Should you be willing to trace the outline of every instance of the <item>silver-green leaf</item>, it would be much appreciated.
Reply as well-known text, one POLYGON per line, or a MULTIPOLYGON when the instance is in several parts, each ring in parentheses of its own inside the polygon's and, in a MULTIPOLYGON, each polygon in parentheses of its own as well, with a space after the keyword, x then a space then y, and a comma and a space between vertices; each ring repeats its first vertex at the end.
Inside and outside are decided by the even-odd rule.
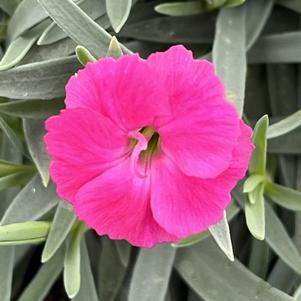
POLYGON ((301 192, 298 191, 291 188, 287 187, 277 184, 271 182, 267 182, 265 185, 265 192, 266 196, 279 205, 290 210, 301 211, 301 192))
POLYGON ((260 183, 260 185, 256 187, 253 191, 248 194, 248 198, 245 203, 245 212, 246 222, 249 230, 254 237, 259 240, 263 240, 265 237, 265 202, 263 194, 264 189, 264 185, 260 183), (251 200, 254 198, 256 200, 251 200))
POLYGON ((113 29, 118 33, 121 29, 125 23, 130 13, 131 8, 132 4, 132 0, 106 0, 106 3, 107 13, 111 22, 113 29))
POLYGON ((76 218, 75 214, 74 214, 72 206, 65 201, 60 201, 55 214, 45 245, 43 250, 42 257, 42 262, 45 262, 52 258, 52 257, 59 248, 66 238, 72 227, 76 218))
POLYGON ((224 210, 224 214, 223 218, 218 224, 210 226, 209 230, 212 236, 220 248, 231 261, 234 261, 234 257, 232 244, 231 240, 230 231, 226 215, 226 213, 224 210))
POLYGON ((164 301, 173 264, 176 250, 167 244, 161 244, 152 249, 141 249, 134 269, 129 292, 129 301, 154 301, 152 300, 160 301, 164 301))

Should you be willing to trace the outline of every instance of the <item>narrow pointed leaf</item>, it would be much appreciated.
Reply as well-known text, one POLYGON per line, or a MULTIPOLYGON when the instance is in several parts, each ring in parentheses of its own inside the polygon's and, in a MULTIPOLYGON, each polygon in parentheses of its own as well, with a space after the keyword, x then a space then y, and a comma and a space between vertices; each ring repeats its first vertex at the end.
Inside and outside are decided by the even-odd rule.
POLYGON ((301 275, 301 257, 297 249, 292 240, 289 236, 281 221, 270 206, 270 205, 266 203, 266 241, 278 256, 288 265, 296 272, 301 275))
POLYGON ((273 124, 268 128, 267 137, 269 139, 281 136, 286 134, 301 126, 301 110, 297 111, 291 115, 274 124, 273 124))
POLYGON ((246 41, 247 39, 246 48, 249 49, 252 47, 260 35, 264 27, 270 16, 274 4, 274 0, 267 0, 263 1, 246 1, 246 20, 247 36, 246 41))
POLYGON ((225 86, 226 94, 227 99, 234 104, 239 114, 242 115, 244 103, 246 74, 246 50, 245 43, 246 39, 245 16, 245 7, 240 7, 236 8, 230 8, 222 9, 219 14, 216 25, 216 30, 213 48, 213 61, 216 67, 216 71, 222 79, 225 86))
POLYGON ((217 224, 209 227, 209 230, 212 236, 220 248, 231 261, 234 261, 233 247, 232 246, 230 231, 227 219, 226 212, 224 212, 224 216, 222 220, 217 224))
POLYGON ((43 301, 47 295, 53 284, 54 284, 61 272, 63 267, 63 253, 64 249, 62 247, 55 255, 51 260, 44 264, 43 264, 29 284, 24 291, 18 300, 19 301, 43 301))
POLYGON ((10 301, 11 299, 12 278, 13 276, 14 258, 15 250, 14 252, 14 247, 1 246, 0 249, 0 290, 1 300, 4 301, 10 301))
POLYGON ((270 249, 268 245, 265 241, 261 241, 254 239, 253 238, 252 242, 250 255, 248 264, 248 268, 255 274, 263 279, 265 279, 267 275, 269 268, 271 253, 270 249))
POLYGON ((29 241, 33 240, 44 239, 47 235, 49 230, 50 224, 49 222, 35 221, 28 221, 30 222, 19 223, 0 226, 0 244, 12 244, 16 243, 17 244, 24 241, 29 241))
POLYGON ((24 118, 35 119, 43 119, 48 117, 52 115, 58 114, 60 110, 64 108, 64 104, 61 99, 45 100, 40 100, 35 99, 31 100, 17 100, 0 103, 0 112, 4 113, 11 116, 24 118))
POLYGON ((254 190, 250 191, 247 195, 248 197, 248 201, 252 204, 254 205, 257 201, 262 199, 262 189, 260 189, 260 186, 264 186, 264 183, 261 183, 261 184, 257 186, 254 190))
POLYGON ((249 176, 244 183, 243 188, 243 192, 246 193, 253 191, 258 185, 264 181, 264 177, 261 175, 253 174, 249 176))
POLYGON ((159 4, 160 5, 155 6, 155 10, 159 13, 170 16, 187 16, 196 15, 204 12, 206 9, 204 5, 201 1, 191 1, 183 2, 178 1, 180 2, 163 3, 159 4))
MULTIPOLYGON (((66 0, 62 2, 61 0, 39 0, 39 2, 44 8, 52 19, 77 43, 87 48, 91 53, 91 54, 97 58, 105 56, 112 36, 108 33, 90 18, 76 5, 70 0, 66 0)), ((123 47, 123 51, 128 53, 130 52, 127 48, 123 47)))
POLYGON ((42 184, 39 176, 35 176, 17 195, 13 200, 8 208, 5 213, 1 221, 1 225, 24 222, 31 220, 36 220, 42 216, 56 205, 59 199, 56 193, 54 185, 51 183, 46 189, 42 184))
POLYGON ((254 129, 253 136, 253 142, 256 148, 255 149, 252 154, 251 163, 250 161, 249 170, 250 174, 256 174, 263 175, 265 174, 266 164, 266 163, 267 142, 266 138, 269 120, 267 115, 265 115, 260 119, 258 121, 254 129))
POLYGON ((121 262, 125 268, 127 268, 129 263, 131 252, 132 247, 131 246, 128 242, 124 241, 117 241, 119 240, 115 241, 115 245, 121 262))
POLYGON ((34 169, 32 165, 26 165, 16 164, 16 163, 3 160, 0 160, 0 177, 14 173, 20 172, 33 171, 34 169))
POLYGON ((301 61, 300 52, 301 47, 300 43, 300 39, 301 31, 300 30, 296 31, 291 31, 287 32, 275 33, 263 36, 256 42, 252 48, 248 53, 248 60, 250 64, 259 63, 298 63, 301 61))
MULTIPOLYGON (((80 8, 93 20, 105 29, 110 28, 110 22, 106 14, 105 0, 84 0, 77 3, 80 8)), ((54 21, 41 35, 37 42, 39 46, 45 45, 49 45, 59 41, 69 36, 67 35, 54 21)))
POLYGON ((82 235, 85 231, 85 227, 82 223, 78 223, 71 233, 70 241, 65 254, 64 265, 64 284, 66 292, 69 298, 74 298, 78 293, 80 289, 81 278, 80 275, 80 263, 81 259, 80 252, 80 243, 82 235))
MULTIPOLYGON (((106 11, 105 0, 84 0, 82 1, 75 1, 73 2, 77 2, 78 7, 82 9, 92 20, 95 20, 105 15, 106 11)), ((66 33, 54 22, 52 22, 52 24, 48 26, 40 37, 38 41, 37 42, 38 45, 48 45, 56 42, 67 37, 66 33)))
POLYGON ((255 194, 256 198, 255 202, 252 202, 248 200, 245 203, 245 213, 246 221, 248 228, 251 233, 256 239, 263 240, 265 237, 265 204, 263 194, 264 185, 262 184, 258 186, 257 186, 254 191, 253 191, 249 194, 255 194))
POLYGON ((106 3, 107 13, 111 22, 112 26, 115 31, 115 32, 119 32, 125 23, 130 13, 132 2, 132 0, 106 0, 106 3))
POLYGON ((25 32, 45 19, 47 15, 41 6, 37 2, 37 0, 23 0, 18 6, 14 12, 8 26, 8 38, 10 42, 14 40, 25 32))
MULTIPOLYGON (((297 249, 292 240, 288 234, 282 222, 271 207, 266 201, 265 203, 265 219, 266 225, 265 229, 266 231, 265 236, 265 240, 278 256, 290 267, 299 274, 301 274, 301 257, 297 249)), ((235 198, 241 207, 243 207, 244 201, 244 196, 237 187, 233 192, 235 198)))
POLYGON ((119 43, 116 37, 114 36, 113 36, 110 42, 110 44, 108 49, 107 56, 110 56, 116 59, 117 59, 123 55, 123 53, 119 43))
POLYGON ((61 245, 67 236, 70 231, 73 224, 76 218, 75 213, 74 215, 73 208, 67 202, 61 201, 58 206, 46 241, 43 251, 42 256, 42 262, 48 261, 55 253, 61 245))
POLYGON ((100 300, 112 301, 116 300, 118 293, 123 282, 126 274, 130 258, 130 251, 125 242, 113 241, 106 237, 101 237, 101 251, 97 260, 95 264, 97 268, 96 272, 97 286, 100 300))
POLYGON ((5 118, 0 117, 0 128, 7 136, 13 147, 22 153, 23 151, 23 146, 19 138, 15 133, 13 130, 7 123, 4 119, 5 118))
POLYGON ((49 183, 50 177, 48 169, 50 161, 50 159, 46 151, 43 138, 44 138, 45 132, 44 120, 39 120, 23 119, 23 127, 26 140, 28 149, 32 159, 35 164, 40 175, 44 186, 47 187, 48 183, 49 183))
POLYGON ((141 249, 133 272, 129 293, 129 301, 138 301, 142 300, 147 301, 164 301, 173 264, 176 250, 167 244, 161 244, 152 249, 141 249))
POLYGON ((99 301, 96 289, 90 262, 87 248, 84 238, 81 242, 81 266, 80 270, 81 274, 81 285, 80 290, 76 297, 71 300, 75 301, 99 301))
POLYGON ((28 183, 32 177, 33 177, 35 172, 31 171, 22 171, 20 172, 19 172, 7 175, 0 178, 0 191, 6 189, 17 186, 21 186, 28 183))
POLYGON ((281 185, 270 182, 265 183, 265 194, 273 201, 279 205, 290 210, 301 211, 301 192, 281 185))
MULTIPOLYGON (((55 44, 67 38, 68 38, 68 34, 64 31, 54 22, 52 22, 54 23, 47 28, 40 37, 37 42, 37 45, 41 46, 45 46, 55 44)), ((93 20, 101 27, 106 30, 110 28, 111 25, 108 17, 107 14, 103 14, 99 12, 99 10, 95 11, 92 12, 96 12, 99 17, 93 16, 93 20)))
POLYGON ((9 46, 0 62, 0 71, 6 70, 11 68, 19 63, 24 57, 28 52, 39 36, 42 32, 47 26, 50 22, 48 20, 36 26, 19 37, 16 38, 9 46))
POLYGON ((77 58, 82 65, 84 66, 89 62, 95 62, 96 60, 86 48, 82 46, 77 46, 76 49, 75 48, 77 58))
POLYGON ((77 61, 75 56, 71 57, 63 58, 58 58, 46 61, 22 65, 0 73, 0 96, 15 99, 51 99, 65 96, 65 86, 69 78, 80 68, 80 64, 77 61))
POLYGON ((229 262, 222 253, 215 245, 211 238, 206 241, 189 248, 180 249, 177 254, 175 264, 176 269, 187 284, 203 299, 212 301, 229 300, 249 301, 255 299, 267 301, 293 301, 293 298, 277 289, 272 287, 266 282, 256 276, 243 266, 239 261, 229 262))

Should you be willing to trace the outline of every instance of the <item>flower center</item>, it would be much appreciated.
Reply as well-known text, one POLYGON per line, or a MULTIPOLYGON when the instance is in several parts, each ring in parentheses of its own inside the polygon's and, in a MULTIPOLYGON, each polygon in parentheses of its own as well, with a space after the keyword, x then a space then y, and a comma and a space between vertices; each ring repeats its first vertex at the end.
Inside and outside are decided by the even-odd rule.
POLYGON ((159 134, 151 127, 144 127, 138 132, 130 132, 129 135, 132 139, 131 144, 133 148, 131 158, 131 165, 134 171, 138 176, 142 177, 146 177, 150 168, 152 158, 154 154, 158 149, 159 141, 159 134))
POLYGON ((159 139, 159 134, 151 127, 146 127, 142 129, 141 128, 140 133, 144 135, 148 142, 147 147, 147 149, 141 152, 140 155, 140 159, 144 160, 148 160, 154 154, 158 147, 159 139))

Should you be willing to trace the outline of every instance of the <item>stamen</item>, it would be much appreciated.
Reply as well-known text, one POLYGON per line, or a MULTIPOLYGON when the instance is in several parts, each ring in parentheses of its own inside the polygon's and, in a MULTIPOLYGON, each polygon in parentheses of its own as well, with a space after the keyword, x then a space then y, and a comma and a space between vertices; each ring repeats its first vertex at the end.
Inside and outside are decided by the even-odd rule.
POLYGON ((150 140, 155 132, 155 130, 151 127, 145 127, 141 129, 140 132, 141 133, 146 137, 148 141, 150 140))
POLYGON ((139 132, 133 131, 129 132, 129 137, 133 138, 133 141, 131 143, 133 146, 131 157, 131 168, 137 176, 142 177, 146 177, 151 163, 151 159, 154 152, 156 151, 159 138, 159 134, 155 132, 154 128, 148 127, 143 127, 139 132))
POLYGON ((132 132, 129 132, 129 137, 134 138, 136 141, 136 143, 133 149, 130 160, 131 160, 130 163, 131 168, 137 176, 141 177, 145 177, 145 175, 139 168, 138 163, 139 157, 141 152, 147 149, 148 143, 148 141, 144 135, 139 132, 134 131, 130 131, 132 132))

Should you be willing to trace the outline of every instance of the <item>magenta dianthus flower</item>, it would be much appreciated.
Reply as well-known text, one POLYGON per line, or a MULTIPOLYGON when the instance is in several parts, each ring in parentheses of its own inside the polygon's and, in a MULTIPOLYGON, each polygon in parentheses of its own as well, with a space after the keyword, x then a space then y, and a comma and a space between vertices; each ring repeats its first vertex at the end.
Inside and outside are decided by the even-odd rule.
POLYGON ((245 174, 253 147, 251 140, 251 129, 240 120, 235 109, 225 98, 223 85, 215 73, 213 65, 205 60, 193 60, 192 53, 181 46, 175 46, 164 52, 159 52, 152 55, 146 60, 141 59, 138 55, 124 56, 117 60, 110 58, 104 58, 89 64, 70 79, 66 87, 66 109, 61 111, 60 115, 49 118, 46 123, 47 133, 45 140, 48 152, 52 159, 50 167, 51 177, 56 184, 58 194, 73 205, 75 211, 79 218, 100 235, 108 235, 113 239, 124 239, 136 246, 149 247, 162 242, 173 242, 189 235, 201 232, 222 219, 224 210, 231 200, 230 192, 236 184, 245 174))

